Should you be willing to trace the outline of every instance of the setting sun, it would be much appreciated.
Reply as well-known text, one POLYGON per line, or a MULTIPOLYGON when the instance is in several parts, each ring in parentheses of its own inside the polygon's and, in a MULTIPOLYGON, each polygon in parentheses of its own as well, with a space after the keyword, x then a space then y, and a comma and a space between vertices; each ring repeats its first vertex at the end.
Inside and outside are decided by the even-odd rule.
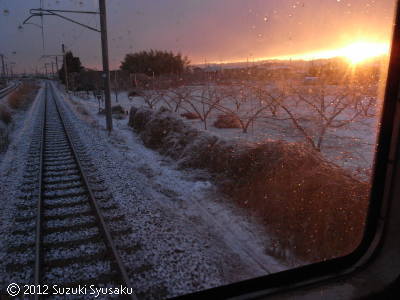
POLYGON ((265 58, 259 60, 268 59, 276 59, 287 60, 291 59, 296 60, 296 59, 303 60, 327 59, 335 57, 342 57, 348 60, 352 64, 358 64, 368 59, 388 54, 389 50, 389 42, 376 42, 356 41, 358 42, 353 42, 339 48, 329 50, 325 50, 306 53, 300 54, 280 56, 265 58))
POLYGON ((338 50, 338 56, 342 56, 346 58, 353 64, 357 64, 367 59, 386 54, 388 53, 389 48, 388 44, 384 43, 359 42, 356 42, 338 50))

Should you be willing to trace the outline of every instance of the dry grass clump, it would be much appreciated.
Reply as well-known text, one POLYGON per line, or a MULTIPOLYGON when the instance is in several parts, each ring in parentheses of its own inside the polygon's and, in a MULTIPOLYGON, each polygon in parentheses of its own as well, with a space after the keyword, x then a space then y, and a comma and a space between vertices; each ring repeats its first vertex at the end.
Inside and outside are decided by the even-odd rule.
POLYGON ((11 123, 12 119, 12 115, 10 111, 9 111, 5 105, 0 104, 0 122, 1 120, 4 124, 9 125, 11 123))
POLYGON ((33 99, 33 93, 37 91, 39 87, 36 85, 32 83, 27 83, 25 82, 15 91, 9 96, 8 97, 8 105, 13 109, 19 109, 27 106, 33 99))
POLYGON ((196 130, 186 125, 172 113, 164 111, 155 112, 149 109, 140 109, 132 108, 130 112, 129 125, 139 133, 145 145, 177 159, 181 166, 207 169, 216 175, 223 191, 228 194, 240 205, 248 208, 261 217, 274 239, 274 243, 268 251, 285 258, 288 249, 299 258, 310 261, 318 261, 347 254, 356 248, 362 236, 368 203, 369 185, 352 178, 344 170, 325 161, 320 154, 302 144, 272 141, 256 144, 247 144, 221 139, 209 133, 196 130))
POLYGON ((12 121, 12 116, 11 112, 7 109, 5 105, 0 105, 0 152, 2 152, 7 149, 9 142, 9 130, 8 126, 12 121))
POLYGON ((240 128, 242 127, 238 117, 233 114, 220 114, 217 116, 217 120, 213 123, 214 127, 219 128, 240 128))
POLYGON ((182 113, 181 116, 187 119, 192 120, 196 119, 200 119, 200 115, 198 113, 192 112, 185 112, 187 113, 182 113))

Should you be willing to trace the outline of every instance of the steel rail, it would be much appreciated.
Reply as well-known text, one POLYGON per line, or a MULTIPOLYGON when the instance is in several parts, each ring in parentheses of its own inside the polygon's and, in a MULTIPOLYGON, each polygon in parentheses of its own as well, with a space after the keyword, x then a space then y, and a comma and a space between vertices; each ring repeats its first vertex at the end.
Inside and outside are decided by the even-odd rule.
MULTIPOLYGON (((42 227, 43 205, 43 178, 44 156, 44 148, 45 136, 46 118, 47 102, 48 92, 47 87, 48 83, 46 81, 45 85, 44 98, 44 105, 42 121, 40 145, 40 155, 39 178, 39 193, 37 210, 36 223, 36 229, 35 252, 35 265, 34 269, 35 287, 40 285, 41 272, 41 268, 43 260, 42 253, 42 227)), ((35 293, 35 300, 40 299, 40 295, 35 293)))
MULTIPOLYGON (((43 166, 46 118, 46 114, 47 102, 52 98, 54 102, 58 117, 60 118, 61 124, 67 138, 68 143, 82 178, 83 183, 87 190, 91 207, 98 222, 99 229, 103 236, 104 241, 112 260, 115 268, 121 280, 121 283, 127 288, 133 290, 132 286, 117 249, 114 243, 108 226, 105 221, 90 185, 87 177, 85 173, 75 145, 72 139, 71 134, 68 130, 66 124, 65 119, 62 114, 58 103, 54 94, 54 88, 51 84, 46 82, 45 89, 45 105, 42 132, 40 166, 40 194, 38 206, 38 211, 36 227, 37 232, 36 239, 35 277, 35 285, 39 285, 41 282, 41 269, 43 261, 41 247, 42 241, 41 230, 42 205, 42 195, 43 187, 42 174, 43 166)), ((136 294, 125 295, 127 299, 137 300, 136 294)), ((40 295, 36 295, 34 299, 40 299, 40 295)))

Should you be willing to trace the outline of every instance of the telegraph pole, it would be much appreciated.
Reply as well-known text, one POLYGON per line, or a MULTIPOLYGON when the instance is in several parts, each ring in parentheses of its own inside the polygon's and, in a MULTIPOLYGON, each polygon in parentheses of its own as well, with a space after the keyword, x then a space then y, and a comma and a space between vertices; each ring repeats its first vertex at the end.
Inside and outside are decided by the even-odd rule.
MULTIPOLYGON (((107 130, 110 132, 112 131, 111 97, 110 78, 108 54, 107 28, 106 7, 105 0, 99 0, 99 12, 95 11, 86 11, 66 10, 54 9, 56 10, 42 8, 30 10, 30 16, 24 20, 22 24, 33 24, 28 22, 31 18, 35 17, 52 16, 56 16, 73 23, 84 27, 93 31, 101 33, 102 56, 103 68, 103 72, 105 96, 105 105, 107 130), (96 28, 80 22, 64 15, 62 13, 91 14, 100 14, 100 30, 96 28)), ((65 52, 64 45, 62 45, 63 54, 64 58, 64 69, 66 81, 66 87, 67 93, 69 88, 68 83, 67 69, 66 58, 65 52)), ((43 30, 43 26, 38 26, 41 27, 43 30)))
POLYGON ((0 54, 2 63, 2 74, 4 78, 6 75, 5 69, 4 56, 3 54, 0 54))
POLYGON ((104 79, 105 95, 105 102, 106 124, 107 129, 110 133, 112 130, 112 124, 111 101, 110 77, 109 67, 108 50, 107 30, 106 7, 105 0, 99 0, 100 19, 102 52, 103 69, 103 73, 102 75, 104 79))
POLYGON ((63 59, 64 69, 65 79, 66 87, 66 91, 68 94, 69 87, 68 80, 67 63, 65 51, 65 47, 63 43, 62 46, 63 59))
POLYGON ((11 77, 14 77, 13 66, 17 63, 13 62, 10 62, 10 71, 11 77))
POLYGON ((58 58, 59 56, 63 56, 63 54, 55 54, 51 55, 42 55, 41 58, 51 58, 55 60, 55 64, 54 61, 51 61, 49 64, 51 63, 52 73, 53 77, 57 75, 58 76, 59 76, 59 72, 58 74, 59 69, 58 58), (55 71, 54 69, 55 66, 55 71))
POLYGON ((58 56, 55 57, 56 65, 56 70, 58 76, 59 67, 58 62, 58 56))

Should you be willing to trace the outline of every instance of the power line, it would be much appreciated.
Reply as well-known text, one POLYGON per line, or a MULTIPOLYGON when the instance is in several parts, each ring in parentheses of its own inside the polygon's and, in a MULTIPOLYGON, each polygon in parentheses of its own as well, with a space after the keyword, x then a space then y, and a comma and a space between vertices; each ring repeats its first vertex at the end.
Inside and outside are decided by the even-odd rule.
MULTIPOLYGON (((30 9, 30 16, 24 20, 23 24, 28 24, 28 22, 31 18, 39 16, 43 19, 43 16, 56 16, 73 23, 94 31, 101 33, 102 58, 103 66, 103 72, 102 76, 104 79, 105 103, 106 119, 106 126, 108 131, 111 132, 112 128, 111 95, 108 50, 107 28, 106 13, 106 5, 105 0, 99 0, 99 11, 86 11, 64 10, 58 10, 46 9, 42 8, 42 0, 40 0, 41 9, 30 9), (100 30, 83 23, 79 22, 64 15, 61 13, 70 13, 85 14, 100 15, 100 30)), ((42 22, 43 42, 44 47, 44 39, 43 20, 42 22)), ((64 65, 66 67, 66 60, 64 65)), ((65 61, 65 54, 64 59, 65 61)))

